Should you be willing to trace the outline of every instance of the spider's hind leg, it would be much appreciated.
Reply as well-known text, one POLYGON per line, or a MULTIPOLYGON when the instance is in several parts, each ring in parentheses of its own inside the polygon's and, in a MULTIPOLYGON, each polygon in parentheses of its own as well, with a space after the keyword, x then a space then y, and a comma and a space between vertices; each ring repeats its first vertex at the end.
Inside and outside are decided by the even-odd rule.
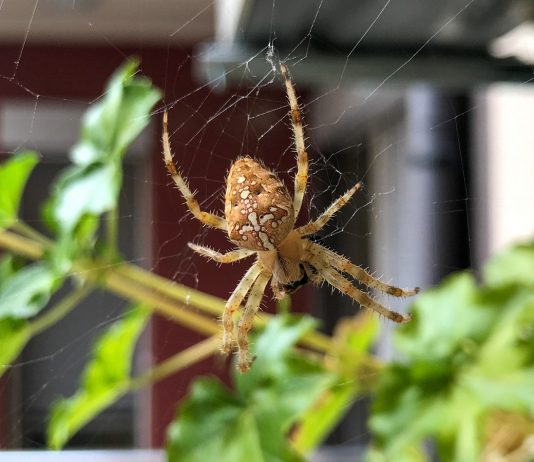
POLYGON ((329 283, 333 287, 337 289, 359 303, 362 307, 366 307, 391 320, 398 323, 405 323, 411 321, 411 316, 402 314, 388 309, 379 303, 364 292, 358 289, 347 279, 334 268, 323 258, 319 255, 312 255, 309 255, 309 261, 313 267, 317 270, 317 276, 329 283))
POLYGON ((396 297, 407 297, 416 295, 421 290, 417 287, 413 289, 404 289, 385 283, 374 277, 365 270, 349 261, 347 258, 311 241, 306 241, 306 249, 314 255, 319 255, 329 265, 341 272, 349 274, 357 281, 369 287, 396 297))

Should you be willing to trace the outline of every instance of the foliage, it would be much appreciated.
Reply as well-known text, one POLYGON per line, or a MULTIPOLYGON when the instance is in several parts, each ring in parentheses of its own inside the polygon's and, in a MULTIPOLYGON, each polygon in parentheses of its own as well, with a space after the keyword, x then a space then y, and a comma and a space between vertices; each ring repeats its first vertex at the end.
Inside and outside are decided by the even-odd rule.
POLYGON ((242 375, 234 371, 233 378, 236 390, 230 391, 216 378, 202 378, 195 382, 188 396, 179 407, 175 421, 169 430, 167 448, 169 461, 193 462, 202 460, 239 461, 255 460, 268 462, 303 461, 305 455, 318 446, 345 413, 352 402, 365 388, 365 380, 354 380, 370 368, 367 351, 375 337, 378 324, 375 317, 365 316, 342 322, 335 336, 335 351, 327 364, 321 357, 306 354, 294 348, 296 341, 315 324, 309 317, 299 317, 285 313, 275 317, 255 339, 253 351, 257 357, 251 370, 242 375), (291 441, 287 438, 291 431, 291 441))
MULTIPOLYGON (((12 229, 45 245, 41 261, 30 263, 7 253, 0 263, 0 375, 4 373, 32 336, 59 320, 89 293, 88 287, 97 283, 98 271, 71 273, 72 267, 89 258, 98 259, 115 258, 118 252, 116 246, 116 228, 109 225, 107 243, 97 245, 100 217, 104 212, 112 213, 116 210, 122 179, 121 161, 128 146, 148 123, 150 111, 160 97, 160 92, 152 86, 148 79, 137 76, 137 60, 129 60, 111 79, 104 98, 91 106, 83 121, 81 139, 71 151, 72 165, 65 170, 52 186, 52 196, 45 208, 46 216, 56 240, 45 239, 18 219, 18 209, 25 184, 38 160, 37 153, 25 152, 13 157, 0 166, 0 229, 12 229), (68 279, 74 279, 71 292, 45 313, 40 313, 53 295, 68 279)), ((133 347, 148 314, 147 310, 138 308, 124 319, 114 323, 106 335, 94 347, 94 359, 87 367, 81 388, 74 397, 60 401, 54 405, 49 431, 50 446, 61 447, 74 432, 115 399, 127 382, 133 347)), ((18 234, 3 234, 12 238, 18 234)), ((109 216, 108 223, 115 217, 109 216)))
POLYGON ((32 152, 26 152, 21 154, 0 166, 0 185, 3 185, 0 189, 0 229, 11 226, 17 219, 19 203, 25 185, 31 172, 37 163, 38 159, 36 154, 32 152))
POLYGON ((188 398, 180 406, 176 420, 169 430, 168 453, 169 461, 191 462, 208 460, 233 461, 255 460, 268 462, 299 461, 304 460, 288 442, 286 435, 294 424, 332 382, 333 376, 326 374, 318 361, 293 352, 291 348, 304 332, 312 328, 313 322, 309 317, 299 318, 288 315, 280 315, 271 321, 262 333, 257 337, 254 348, 256 360, 250 372, 242 375, 234 372, 235 391, 228 390, 216 378, 204 378, 195 383, 188 398))
POLYGON ((144 306, 136 306, 131 309, 124 318, 116 322, 98 339, 93 348, 93 355, 84 372, 80 389, 71 398, 63 398, 53 404, 48 429, 48 444, 51 448, 58 449, 64 446, 68 439, 96 415, 112 403, 129 387, 131 363, 135 344, 149 317, 149 311, 144 306))
POLYGON ((404 361, 391 364, 386 368, 377 388, 370 425, 376 439, 376 448, 370 456, 370 460, 418 461, 422 459, 421 447, 426 438, 433 437, 438 452, 442 461, 477 461, 487 456, 488 434, 488 422, 496 412, 508 411, 531 419, 534 415, 534 257, 534 244, 515 247, 491 260, 484 269, 484 284, 478 285, 470 272, 461 272, 451 276, 438 287, 420 296, 413 306, 414 321, 396 332, 397 347, 404 356, 404 361))

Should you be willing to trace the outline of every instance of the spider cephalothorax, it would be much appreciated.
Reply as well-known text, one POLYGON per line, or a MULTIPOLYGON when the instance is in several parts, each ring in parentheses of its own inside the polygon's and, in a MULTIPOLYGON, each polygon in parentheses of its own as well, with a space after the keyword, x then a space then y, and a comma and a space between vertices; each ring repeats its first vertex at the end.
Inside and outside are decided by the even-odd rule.
POLYGON ((391 311, 354 286, 343 273, 369 287, 397 297, 412 296, 420 289, 404 290, 384 283, 344 257, 306 238, 322 229, 333 215, 342 208, 362 185, 357 184, 336 200, 315 220, 295 229, 295 222, 301 207, 308 177, 308 158, 305 148, 302 120, 295 92, 285 66, 281 63, 280 68, 284 79, 290 105, 290 113, 297 156, 297 173, 295 177, 293 198, 278 176, 263 166, 260 162, 249 157, 238 159, 231 167, 226 181, 227 185, 225 197, 225 218, 203 211, 173 163, 167 124, 167 113, 164 114, 163 135, 164 158, 167 169, 184 197, 188 207, 194 216, 206 225, 226 231, 230 240, 239 248, 223 254, 205 247, 190 243, 192 249, 202 255, 221 263, 230 263, 256 254, 256 260, 243 277, 227 301, 222 318, 223 326, 222 352, 229 353, 234 347, 234 328, 233 315, 246 299, 243 315, 239 321, 236 338, 239 355, 238 366, 242 373, 249 368, 253 359, 250 355, 248 345, 248 334, 260 305, 265 289, 270 280, 274 296, 279 298, 296 290, 309 281, 316 283, 326 282, 362 305, 396 322, 402 323, 410 320, 410 316, 391 311))

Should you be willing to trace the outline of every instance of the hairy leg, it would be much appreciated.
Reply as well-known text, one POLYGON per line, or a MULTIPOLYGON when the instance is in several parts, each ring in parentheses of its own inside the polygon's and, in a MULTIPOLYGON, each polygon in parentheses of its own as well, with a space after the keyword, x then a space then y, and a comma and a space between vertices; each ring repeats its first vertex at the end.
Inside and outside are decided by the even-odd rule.
POLYGON ((397 323, 405 323, 411 320, 411 315, 404 315, 388 309, 370 297, 365 293, 355 287, 352 283, 333 268, 323 259, 316 255, 310 255, 309 261, 317 271, 317 276, 323 279, 336 289, 352 298, 362 306, 370 309, 397 323))
POLYGON ((248 257, 256 253, 252 250, 246 249, 239 249, 233 250, 223 254, 207 247, 202 246, 192 243, 188 243, 188 246, 197 253, 205 257, 215 261, 219 263, 231 263, 248 257))
POLYGON ((291 120, 294 137, 294 141, 297 153, 297 173, 295 177, 294 184, 293 211, 296 220, 300 211, 306 187, 308 174, 308 155, 305 148, 305 140, 301 112, 299 108, 298 102, 295 90, 284 64, 280 64, 280 68, 283 76, 290 105, 290 110, 291 120))
POLYGON ((254 263, 245 274, 230 296, 226 303, 222 318, 223 328, 223 338, 221 350, 225 355, 232 350, 233 338, 233 315, 240 305, 261 272, 260 264, 254 263))
POLYGON ((186 202, 187 207, 196 218, 203 223, 208 226, 223 230, 227 230, 227 224, 225 219, 217 215, 208 212, 202 211, 198 202, 189 188, 186 182, 177 170, 172 158, 172 154, 168 131, 168 116, 165 110, 163 118, 163 133, 162 137, 164 156, 164 161, 167 169, 176 185, 180 191, 186 202))
POLYGON ((318 244, 305 240, 305 249, 315 255, 319 255, 323 260, 331 266, 340 271, 351 275, 353 278, 367 286, 396 297, 406 297, 415 295, 421 290, 417 287, 413 289, 404 289, 387 284, 374 277, 365 270, 349 261, 347 258, 332 251, 318 244))
POLYGON ((332 217, 336 213, 344 206, 357 191, 361 189, 363 183, 359 182, 336 200, 315 220, 308 223, 298 228, 297 227, 297 232, 302 236, 310 235, 316 233, 322 229, 332 217))
POLYGON ((270 278, 269 273, 261 273, 256 280, 250 291, 246 304, 244 312, 239 322, 238 327, 237 339, 238 347, 238 366, 240 371, 244 372, 248 370, 254 358, 250 354, 249 349, 248 334, 253 324, 254 318, 260 307, 260 304, 267 284, 270 278))

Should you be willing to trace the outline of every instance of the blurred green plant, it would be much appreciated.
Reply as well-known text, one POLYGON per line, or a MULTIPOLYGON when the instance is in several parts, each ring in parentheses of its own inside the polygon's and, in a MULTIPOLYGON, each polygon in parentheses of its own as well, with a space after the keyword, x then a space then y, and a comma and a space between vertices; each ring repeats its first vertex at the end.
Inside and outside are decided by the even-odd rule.
POLYGON ((431 440, 442 461, 468 462, 473 461, 534 461, 534 450, 526 437, 534 438, 534 416, 534 243, 515 247, 489 261, 483 270, 483 282, 478 285, 470 272, 460 272, 449 277, 440 286, 421 295, 413 306, 413 321, 395 332, 396 345, 403 356, 403 361, 390 364, 384 371, 377 386, 370 423, 375 439, 375 447, 368 456, 368 461, 427 461, 423 451, 424 443, 431 440), (509 426, 514 420, 530 422, 530 433, 522 434, 525 425, 509 426), (494 418, 498 415, 506 416, 500 422, 494 418))

